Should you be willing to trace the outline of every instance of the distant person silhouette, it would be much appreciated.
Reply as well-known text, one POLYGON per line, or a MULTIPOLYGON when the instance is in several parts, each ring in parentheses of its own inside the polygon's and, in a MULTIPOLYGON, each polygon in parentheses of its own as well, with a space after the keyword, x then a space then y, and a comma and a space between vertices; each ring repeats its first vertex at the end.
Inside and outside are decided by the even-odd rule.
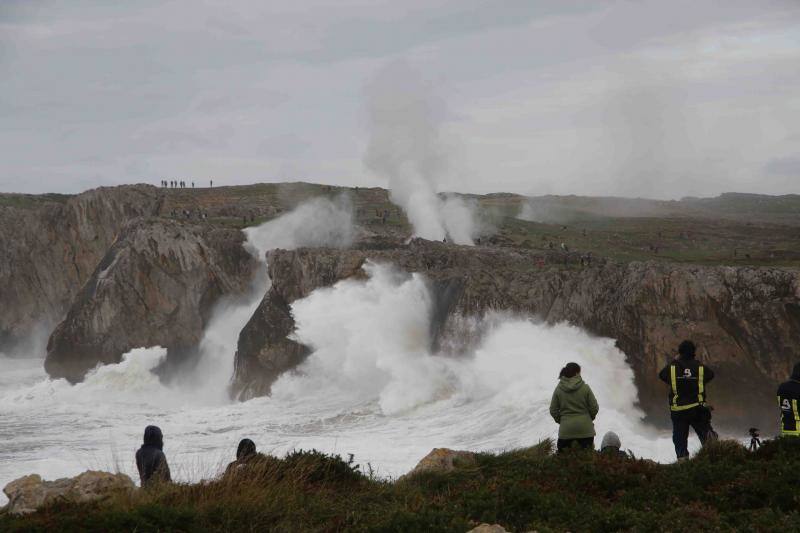
POLYGON ((593 422, 599 410, 597 401, 590 387, 582 379, 580 366, 576 363, 570 362, 562 369, 559 375, 559 382, 552 396, 550 407, 550 414, 559 427, 557 447, 559 453, 577 444, 581 449, 594 449, 595 430, 593 422))
POLYGON ((159 427, 150 425, 145 428, 143 440, 143 444, 136 453, 136 462, 142 488, 165 482, 171 482, 171 477, 169 467, 163 449, 163 434, 159 427))

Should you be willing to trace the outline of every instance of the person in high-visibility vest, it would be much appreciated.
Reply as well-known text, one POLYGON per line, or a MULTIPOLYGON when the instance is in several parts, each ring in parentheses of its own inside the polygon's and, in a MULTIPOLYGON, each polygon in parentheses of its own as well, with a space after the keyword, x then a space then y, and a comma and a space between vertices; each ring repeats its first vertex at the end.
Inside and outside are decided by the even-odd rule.
POLYGON ((673 442, 678 460, 689 458, 688 445, 688 437, 690 427, 694 429, 701 443, 705 444, 710 428, 709 410, 705 407, 706 395, 706 386, 714 377, 713 371, 707 366, 695 360, 696 348, 692 341, 685 340, 678 347, 678 356, 659 372, 659 378, 669 385, 669 401, 673 431, 673 442))
POLYGON ((794 367, 791 375, 789 381, 782 383, 779 387, 777 393, 778 402, 781 413, 781 434, 784 436, 795 436, 800 437, 800 363, 797 363, 794 367))

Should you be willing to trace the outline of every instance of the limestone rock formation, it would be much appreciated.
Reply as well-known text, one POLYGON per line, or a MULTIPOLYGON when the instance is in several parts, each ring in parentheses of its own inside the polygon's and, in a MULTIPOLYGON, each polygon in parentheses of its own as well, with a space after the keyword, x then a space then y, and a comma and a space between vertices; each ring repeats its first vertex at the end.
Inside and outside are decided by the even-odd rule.
POLYGON ((444 448, 435 448, 418 463, 415 467, 408 475, 412 475, 424 472, 452 472, 458 466, 471 466, 476 464, 475 453, 467 451, 461 451, 444 448))
POLYGON ((683 338, 692 338, 699 345, 701 358, 716 369, 718 378, 708 391, 722 421, 743 426, 773 412, 775 383, 785 378, 800 353, 800 270, 784 268, 723 267, 692 266, 653 262, 617 263, 600 259, 583 268, 563 268, 563 255, 515 248, 456 246, 414 239, 409 245, 389 246, 364 243, 352 250, 275 250, 268 253, 269 271, 273 284, 250 323, 242 331, 236 357, 234 392, 254 394, 266 393, 275 377, 301 360, 304 350, 285 338, 294 328, 289 306, 295 300, 342 279, 364 275, 361 266, 367 260, 391 263, 408 272, 422 272, 432 283, 436 311, 433 316, 434 348, 453 353, 466 352, 481 332, 472 330, 474 322, 465 318, 480 317, 491 311, 510 311, 554 323, 566 320, 597 335, 613 338, 633 367, 642 405, 650 415, 665 416, 666 390, 655 376, 683 338))
POLYGON ((98 364, 118 363, 125 352, 137 347, 161 345, 168 349, 167 361, 182 357, 196 348, 214 305, 223 296, 244 294, 249 286, 257 261, 242 247, 243 235, 239 230, 224 229, 160 219, 139 219, 125 228, 100 262, 72 305, 63 321, 55 328, 48 343, 45 368, 52 377, 64 377, 74 382, 82 379, 87 371, 98 364))
POLYGON ((157 214, 162 200, 156 188, 143 185, 135 185, 91 190, 63 201, 44 201, 34 207, 0 206, 0 303, 0 349, 11 346, 25 339, 38 326, 51 327, 63 317, 73 299, 125 225, 135 218, 157 214))
POLYGON ((73 478, 64 478, 53 481, 43 481, 39 475, 34 474, 17 479, 7 484, 3 490, 9 500, 5 510, 12 514, 26 514, 34 512, 41 507, 60 501, 67 501, 77 503, 99 501, 114 495, 129 493, 135 489, 134 483, 127 475, 119 473, 115 474, 97 471, 87 471, 73 478))

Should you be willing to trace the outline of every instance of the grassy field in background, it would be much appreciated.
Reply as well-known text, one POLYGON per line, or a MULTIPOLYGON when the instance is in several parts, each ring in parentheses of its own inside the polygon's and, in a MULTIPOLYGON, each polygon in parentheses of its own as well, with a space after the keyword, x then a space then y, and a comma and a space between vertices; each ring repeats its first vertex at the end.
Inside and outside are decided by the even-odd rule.
MULTIPOLYGON (((494 194, 485 196, 467 195, 463 199, 474 207, 483 245, 518 246, 547 251, 551 242, 557 251, 564 242, 573 251, 605 257, 622 262, 649 260, 705 265, 800 267, 800 194, 776 197, 727 193, 715 198, 674 201, 567 196, 530 198, 513 194, 494 194), (526 204, 533 215, 535 222, 519 218, 526 204)), ((173 189, 157 189, 162 196, 161 216, 185 220, 184 209, 193 213, 192 222, 198 222, 197 212, 206 213, 205 223, 232 228, 243 228, 257 225, 284 214, 308 199, 322 197, 333 199, 344 198, 352 207, 357 224, 368 231, 401 239, 409 237, 413 231, 405 215, 390 199, 388 191, 378 188, 349 188, 307 183, 263 183, 254 185, 173 189), (389 215, 384 225, 380 217, 385 210, 389 215)), ((70 196, 57 194, 41 195, 0 194, 0 205, 32 209, 50 202, 66 202, 70 196)))
POLYGON ((46 203, 65 203, 72 195, 59 194, 55 193, 51 193, 39 195, 19 194, 7 194, 0 194, 0 207, 11 207, 25 209, 36 209, 46 203))

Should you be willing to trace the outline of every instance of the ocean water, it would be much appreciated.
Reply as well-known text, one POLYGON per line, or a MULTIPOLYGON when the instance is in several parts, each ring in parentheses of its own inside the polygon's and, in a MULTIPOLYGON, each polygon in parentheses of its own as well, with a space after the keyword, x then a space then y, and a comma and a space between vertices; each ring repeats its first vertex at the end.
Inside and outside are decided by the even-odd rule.
MULTIPOLYGON (((532 445, 557 435, 557 427, 547 411, 560 367, 571 360, 579 363, 602 408, 596 422, 596 446, 607 430, 618 432, 625 448, 640 456, 662 461, 675 460, 670 435, 643 425, 632 371, 612 339, 596 338, 569 324, 548 326, 525 317, 498 314, 483 318, 484 336, 470 352, 449 358, 429 353, 431 296, 424 276, 401 274, 390 265, 366 264, 368 280, 340 282, 293 304, 297 339, 313 348, 313 353, 299 369, 278 379, 270 397, 231 403, 225 392, 232 372, 237 336, 262 297, 269 280, 257 278, 247 299, 221 302, 205 333, 198 366, 165 385, 151 372, 166 356, 161 347, 145 347, 128 352, 119 364, 95 368, 79 385, 47 378, 40 357, 0 356, 0 487, 23 475, 37 473, 46 479, 72 476, 88 469, 122 471, 138 482, 134 459, 145 425, 160 425, 166 438, 164 449, 176 481, 195 481, 217 475, 234 456, 240 438, 253 438, 259 451, 280 455, 295 449, 312 449, 354 456, 356 462, 384 477, 402 476, 434 447, 497 451, 532 445)), ((284 248, 331 241, 346 246, 353 234, 340 205, 311 209, 316 218, 292 213, 250 231, 248 246, 258 258, 279 239, 284 248)))
MULTIPOLYGON (((0 485, 26 474, 37 473, 48 479, 77 474, 87 469, 120 470, 136 479, 134 457, 146 424, 158 424, 165 433, 165 451, 177 480, 193 481, 214 476, 233 458, 240 438, 252 437, 261 451, 281 455, 295 448, 355 455, 355 461, 386 477, 402 475, 434 447, 497 451, 530 445, 557 435, 557 427, 547 412, 559 369, 569 360, 579 363, 602 408, 596 422, 598 444, 603 432, 613 429, 636 455, 670 462, 674 456, 669 436, 641 424, 632 372, 612 340, 595 338, 568 324, 546 326, 521 317, 489 316, 486 335, 473 352, 457 358, 428 354, 430 296, 423 276, 401 276, 388 265, 368 265, 368 281, 346 281, 316 292, 292 306, 298 327, 296 337, 316 350, 297 372, 283 377, 274 385, 272 396, 241 403, 230 402, 221 393, 230 375, 235 335, 213 335, 218 347, 229 341, 229 350, 207 350, 203 363, 187 378, 164 386, 152 372, 166 354, 159 346, 132 350, 121 363, 97 368, 79 385, 46 378, 39 358, 0 358, 0 485)), ((223 319, 210 327, 210 333, 232 325, 223 319)))

